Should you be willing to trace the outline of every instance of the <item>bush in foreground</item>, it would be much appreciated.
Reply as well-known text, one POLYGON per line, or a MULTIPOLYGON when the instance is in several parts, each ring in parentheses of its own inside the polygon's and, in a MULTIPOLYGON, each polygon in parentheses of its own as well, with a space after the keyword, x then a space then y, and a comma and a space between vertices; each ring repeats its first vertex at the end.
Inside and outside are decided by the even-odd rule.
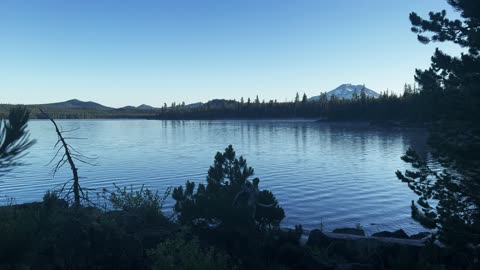
POLYGON ((233 148, 230 144, 223 153, 217 152, 213 164, 210 168, 206 179, 207 184, 199 184, 196 190, 194 182, 187 182, 185 188, 181 186, 174 189, 172 196, 176 202, 174 209, 180 223, 186 225, 224 228, 233 230, 238 229, 271 229, 278 228, 281 221, 286 215, 273 194, 267 190, 259 190, 260 179, 256 178, 251 181, 249 179, 254 173, 253 167, 248 167, 246 159, 241 156, 237 158, 233 148))

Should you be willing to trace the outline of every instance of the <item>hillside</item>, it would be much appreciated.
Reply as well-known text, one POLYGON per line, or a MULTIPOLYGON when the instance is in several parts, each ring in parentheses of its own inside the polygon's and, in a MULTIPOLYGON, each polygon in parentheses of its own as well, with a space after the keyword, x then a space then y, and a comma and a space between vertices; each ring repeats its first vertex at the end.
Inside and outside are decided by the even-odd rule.
POLYGON ((74 99, 63 102, 54 103, 42 104, 35 105, 33 106, 41 107, 45 107, 61 109, 79 109, 100 110, 113 110, 114 108, 109 107, 90 101, 81 101, 77 99, 74 99))

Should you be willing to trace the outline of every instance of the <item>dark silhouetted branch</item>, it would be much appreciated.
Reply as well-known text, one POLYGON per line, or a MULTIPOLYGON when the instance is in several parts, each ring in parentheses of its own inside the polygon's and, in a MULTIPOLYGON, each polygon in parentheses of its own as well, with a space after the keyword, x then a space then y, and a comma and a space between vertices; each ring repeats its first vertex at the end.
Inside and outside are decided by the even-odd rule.
POLYGON ((47 113, 40 109, 40 111, 44 117, 50 120, 53 124, 58 137, 58 141, 56 143, 54 147, 55 148, 60 145, 60 147, 52 159, 49 163, 50 165, 58 156, 63 148, 64 153, 55 165, 52 171, 52 174, 55 175, 61 167, 68 163, 72 172, 72 179, 63 184, 59 192, 63 193, 67 184, 73 181, 72 186, 68 190, 65 195, 66 200, 73 192, 73 203, 75 207, 79 207, 81 203, 81 199, 89 203, 93 203, 88 198, 88 191, 86 188, 85 192, 81 187, 79 181, 78 169, 75 164, 74 160, 89 165, 95 166, 96 164, 86 161, 94 159, 95 158, 87 157, 85 156, 78 151, 74 149, 71 145, 66 142, 67 139, 78 139, 80 138, 68 137, 64 137, 63 134, 65 132, 71 132, 78 129, 75 129, 64 131, 59 128, 57 124, 47 113))

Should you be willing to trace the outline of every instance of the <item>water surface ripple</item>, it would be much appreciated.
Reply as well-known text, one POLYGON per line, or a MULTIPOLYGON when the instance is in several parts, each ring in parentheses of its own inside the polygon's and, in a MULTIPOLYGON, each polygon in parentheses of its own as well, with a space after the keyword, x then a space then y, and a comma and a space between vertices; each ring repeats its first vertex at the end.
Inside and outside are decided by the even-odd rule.
MULTIPOLYGON (((409 167, 399 159, 410 145, 420 150, 425 149, 425 132, 420 130, 378 129, 361 124, 343 123, 318 123, 306 121, 158 121, 136 120, 64 120, 58 122, 65 130, 81 128, 69 136, 87 138, 71 141, 72 145, 87 156, 96 156, 98 166, 78 165, 82 186, 95 189, 111 188, 113 183, 122 186, 147 187, 163 191, 169 186, 183 185, 187 180, 203 182, 216 152, 221 151, 229 144, 233 145, 237 153, 243 155, 255 170, 255 175, 261 179, 260 187, 272 190, 286 212, 284 227, 300 224, 309 229, 319 228, 322 222, 325 229, 360 224, 370 233, 385 229, 390 230, 402 228, 411 234, 423 229, 410 218, 410 203, 415 197, 405 184, 396 179, 395 172, 409 167)), ((40 200, 45 192, 70 178, 69 171, 65 166, 54 178, 50 173, 53 166, 45 166, 55 153, 56 136, 50 122, 35 120, 29 123, 30 135, 39 141, 23 160, 28 165, 16 168, 0 180, 0 195, 14 197, 17 203, 40 200)), ((171 212, 172 202, 171 198, 165 207, 171 212)))

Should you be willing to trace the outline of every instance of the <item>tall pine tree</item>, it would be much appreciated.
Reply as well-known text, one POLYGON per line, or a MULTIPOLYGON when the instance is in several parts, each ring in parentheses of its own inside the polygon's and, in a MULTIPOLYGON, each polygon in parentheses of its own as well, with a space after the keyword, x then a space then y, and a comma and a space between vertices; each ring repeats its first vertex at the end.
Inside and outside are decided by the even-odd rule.
POLYGON ((397 171, 398 178, 405 182, 419 197, 416 203, 412 201, 412 217, 428 228, 436 229, 436 234, 445 244, 462 249, 472 251, 477 254, 480 247, 480 131, 479 125, 480 61, 479 55, 480 45, 480 0, 449 0, 448 3, 461 14, 462 20, 449 20, 445 11, 429 13, 429 19, 424 19, 415 13, 410 14, 413 32, 418 35, 418 40, 423 43, 449 41, 468 49, 468 53, 464 53, 459 57, 452 57, 437 49, 433 55, 431 67, 426 70, 416 70, 415 78, 420 88, 420 94, 424 99, 426 104, 433 104, 432 111, 440 121, 432 128, 429 140, 435 159, 443 165, 443 171, 434 169, 413 150, 409 150, 401 159, 412 164, 414 169, 402 173, 397 171))

